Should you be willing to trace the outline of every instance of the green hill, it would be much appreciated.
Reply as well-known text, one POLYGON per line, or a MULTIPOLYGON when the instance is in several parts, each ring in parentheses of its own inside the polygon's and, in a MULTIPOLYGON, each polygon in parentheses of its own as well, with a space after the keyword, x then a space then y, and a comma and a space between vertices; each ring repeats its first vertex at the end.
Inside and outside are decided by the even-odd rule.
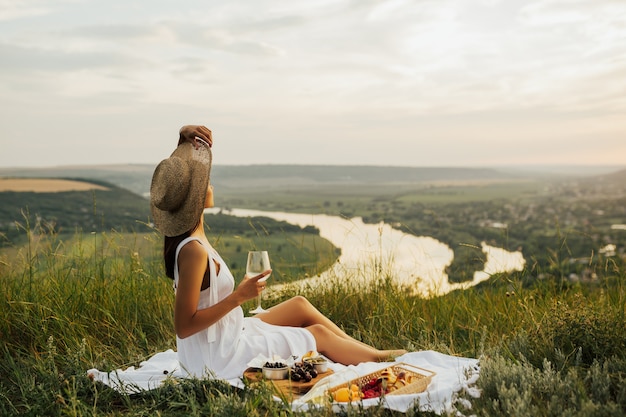
MULTIPOLYGON (((318 165, 221 165, 217 164, 213 166, 212 181, 216 187, 233 190, 254 186, 270 189, 311 186, 341 186, 350 185, 435 183, 447 181, 488 181, 519 178, 525 175, 491 168, 425 167, 354 166, 318 165)), ((112 183, 130 190, 140 195, 147 195, 155 165, 144 164, 56 167, 40 168, 22 168, 0 169, 0 176, 54 178, 85 178, 112 183)))
POLYGON ((43 192, 22 192, 10 191, 0 192, 0 235, 5 236, 0 245, 5 245, 25 235, 21 228, 28 228, 34 231, 41 228, 59 233, 96 232, 113 230, 130 232, 148 230, 147 223, 149 219, 149 206, 146 199, 126 189, 105 182, 90 180, 83 180, 89 183, 105 186, 106 190, 43 192))

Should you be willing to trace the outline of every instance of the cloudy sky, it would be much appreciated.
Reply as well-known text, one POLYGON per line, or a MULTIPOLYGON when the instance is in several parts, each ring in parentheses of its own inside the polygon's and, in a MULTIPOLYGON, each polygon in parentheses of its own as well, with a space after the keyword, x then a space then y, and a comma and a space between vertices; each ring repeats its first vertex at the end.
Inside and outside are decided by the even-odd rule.
POLYGON ((216 164, 274 163, 403 165, 408 166, 479 166, 537 164, 626 164, 626 2, 622 0, 260 0, 238 1, 187 0, 0 0, 0 167, 124 163, 157 163, 173 150, 181 124, 204 124, 214 131, 216 164))

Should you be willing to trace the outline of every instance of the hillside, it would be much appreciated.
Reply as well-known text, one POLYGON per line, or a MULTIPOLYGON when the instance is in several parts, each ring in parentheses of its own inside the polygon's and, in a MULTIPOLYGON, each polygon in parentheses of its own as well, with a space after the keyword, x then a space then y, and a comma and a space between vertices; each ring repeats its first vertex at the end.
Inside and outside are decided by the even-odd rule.
MULTIPOLYGON (((297 213, 319 213, 349 217, 362 217, 366 223, 385 222, 412 234, 430 236, 455 249, 455 259, 448 272, 452 281, 464 281, 483 259, 472 249, 487 241, 492 246, 523 250, 528 264, 547 269, 552 267, 553 258, 548 249, 558 242, 566 242, 563 257, 573 261, 557 273, 562 276, 581 273, 587 266, 588 257, 615 245, 617 253, 624 254, 626 237, 619 225, 625 224, 626 170, 576 177, 527 178, 493 169, 465 168, 422 168, 343 166, 218 166, 213 169, 212 181, 216 188, 216 205, 226 208, 246 208, 297 213), (492 225, 505 225, 505 230, 492 225)), ((23 233, 15 227, 15 222, 24 223, 22 210, 27 209, 32 226, 37 218, 55 226, 55 231, 142 230, 150 217, 146 196, 153 167, 143 166, 83 167, 13 171, 14 174, 48 176, 54 173, 68 177, 102 177, 115 184, 110 191, 93 191, 78 193, 0 193, 0 233, 10 239, 23 233), (124 190, 125 185, 136 193, 124 190)))
POLYGON ((53 229, 59 233, 73 233, 77 231, 87 232, 116 230, 121 231, 144 231, 148 229, 146 224, 149 220, 149 206, 146 199, 126 189, 102 181, 84 180, 88 183, 94 183, 101 188, 84 191, 54 191, 44 192, 22 191, 8 191, 0 192, 0 236, 4 237, 0 242, 0 246, 7 244, 24 235, 22 228, 29 228, 36 232, 38 228, 53 229))
MULTIPOLYGON (((217 164, 213 166, 212 181, 218 187, 228 190, 234 190, 251 186, 269 189, 280 189, 297 187, 334 185, 340 187, 353 185, 357 186, 370 184, 381 185, 433 184, 437 185, 454 182, 501 182, 506 180, 584 178, 594 178, 600 175, 607 178, 618 173, 619 167, 562 167, 543 168, 523 167, 471 168, 463 167, 420 167, 312 165, 221 165, 217 164)), ((127 189, 145 197, 149 191, 150 183, 155 164, 147 164, 48 167, 42 168, 0 168, 0 177, 85 178, 108 182, 127 189)))
MULTIPOLYGON (((448 272, 453 281, 464 281, 484 261, 478 247, 481 241, 524 251, 528 268, 521 272, 495 274, 481 286, 432 298, 414 297, 387 278, 390 270, 382 262, 374 269, 345 270, 329 280, 330 286, 307 286, 302 292, 284 293, 267 288, 262 305, 272 306, 294 295, 303 295, 349 334, 377 347, 427 351, 434 350, 465 357, 480 358, 480 378, 455 401, 462 413, 484 416, 621 416, 626 414, 626 344, 624 300, 626 296, 626 233, 610 225, 626 223, 626 171, 607 175, 547 182, 518 181, 414 187, 331 185, 324 187, 299 187, 300 194, 283 189, 249 196, 246 189, 232 189, 248 204, 263 208, 288 207, 357 213, 372 222, 384 221, 447 242, 456 254, 448 272), (369 284, 357 288, 337 283, 352 283, 365 274, 375 274, 369 284), (614 245, 613 255, 601 250, 614 245), (507 225, 506 229, 491 226, 495 223, 507 225)), ((36 236, 41 244, 29 246, 28 256, 7 256, 0 260, 0 332, 3 336, 0 357, 0 415, 144 415, 301 416, 276 400, 271 389, 249 386, 236 390, 216 379, 181 379, 144 394, 120 394, 88 378, 87 369, 111 370, 137 366, 157 352, 175 348, 172 282, 162 276, 162 258, 141 246, 152 241, 120 233, 90 235, 92 227, 83 227, 86 237, 60 245, 54 234, 36 236)), ((323 250, 312 229, 295 237, 285 225, 276 225, 277 235, 267 225, 236 218, 221 218, 209 223, 225 259, 240 257, 228 266, 241 278, 246 249, 254 238, 272 249, 275 272, 287 264, 300 268, 283 274, 312 275, 323 250)), ((68 223, 75 214, 96 229, 129 202, 147 210, 147 200, 124 189, 106 184, 110 190, 44 193, 0 193, 0 209, 27 203, 32 219, 56 207, 55 221, 68 223)), ((345 413, 375 417, 405 415, 382 408, 359 409, 357 404, 345 413)), ((336 410, 330 407, 305 413, 312 417, 336 417, 336 410)), ((250 176, 231 180, 249 185, 250 176)), ((331 253, 322 268, 335 262, 331 253)), ((406 415, 425 415, 416 408, 406 415)), ((279 274, 272 272, 272 282, 280 281, 279 274)), ((128 216, 142 219, 141 212, 128 216)))
MULTIPOLYGON (((338 415, 336 406, 297 412, 276 398, 273 388, 248 384, 236 389, 221 380, 170 378, 172 368, 157 368, 168 377, 165 384, 152 391, 122 394, 88 378, 92 368, 108 371, 137 367, 158 352, 176 348, 173 319, 174 299, 171 280, 161 277, 162 261, 139 254, 136 244, 128 245, 121 235, 114 235, 106 247, 82 240, 67 246, 60 256, 56 245, 42 244, 28 257, 10 257, 0 264, 0 331, 1 337, 0 364, 0 416, 97 416, 198 415, 232 417, 334 417, 341 415, 376 417, 433 416, 433 412, 420 412, 417 407, 404 414, 377 406, 364 409, 359 401, 338 415)), ((351 336, 383 349, 402 348, 413 351, 437 351, 460 357, 480 358, 480 378, 460 392, 459 412, 443 415, 512 416, 623 416, 626 412, 626 341, 624 303, 626 296, 626 269, 620 261, 597 265, 598 282, 569 284, 543 279, 526 286, 523 273, 502 274, 482 286, 433 298, 413 297, 387 280, 372 279, 376 284, 353 287, 334 283, 348 283, 365 274, 375 274, 373 269, 346 270, 329 281, 330 286, 309 286, 303 292, 282 294, 268 287, 262 304, 268 308, 293 295, 302 295, 351 336)), ((460 386, 458 377, 444 380, 460 386)), ((252 304, 252 300, 242 307, 245 313, 252 304)))
MULTIPOLYGON (((323 185, 370 184, 398 184, 451 181, 501 180, 515 178, 515 175, 488 168, 446 168, 358 166, 288 165, 213 165, 212 180, 217 187, 234 188, 253 185, 274 188, 300 186, 319 184, 323 185)), ((41 168, 0 169, 0 176, 8 177, 79 178, 88 178, 112 183, 141 195, 147 195, 154 165, 140 165, 80 166, 41 168)))
POLYGON ((144 195, 149 192, 150 181, 154 166, 150 165, 110 165, 88 166, 51 167, 39 168, 8 168, 0 169, 0 177, 37 178, 84 178, 111 183, 140 195, 144 195))
MULTIPOLYGON (((353 166, 319 165, 221 165, 217 164, 213 166, 212 179, 214 185, 228 189, 249 186, 260 186, 273 189, 312 185, 328 186, 332 184, 336 186, 378 184, 440 184, 445 182, 496 181, 543 177, 554 177, 554 173, 538 173, 534 170, 494 168, 430 167, 353 166)), ((0 169, 0 177, 85 178, 108 182, 132 191, 140 195, 145 195, 149 192, 150 181, 155 165, 144 164, 52 167, 42 168, 8 168, 0 169)))

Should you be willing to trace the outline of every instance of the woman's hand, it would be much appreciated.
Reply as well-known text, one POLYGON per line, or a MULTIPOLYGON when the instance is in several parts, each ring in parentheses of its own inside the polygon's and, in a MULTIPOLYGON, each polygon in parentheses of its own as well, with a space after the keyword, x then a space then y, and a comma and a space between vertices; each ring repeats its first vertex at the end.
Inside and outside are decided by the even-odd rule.
POLYGON ((180 128, 179 135, 179 139, 178 146, 184 142, 188 142, 195 143, 195 137, 199 138, 209 144, 209 148, 213 145, 212 132, 207 127, 200 125, 186 125, 180 128))
POLYGON ((245 274, 244 278, 235 291, 238 295, 242 299, 246 301, 254 298, 258 296, 264 289, 266 285, 266 280, 260 281, 260 280, 267 276, 271 274, 272 270, 270 269, 258 275, 251 277, 245 274))
POLYGON ((258 281, 270 274, 271 269, 253 277, 246 276, 237 288, 225 298, 217 303, 206 308, 199 309, 198 305, 203 278, 207 269, 207 251, 199 242, 194 241, 187 244, 180 251, 178 260, 179 278, 175 299, 174 323, 176 334, 181 338, 187 337, 211 326, 234 309, 248 300, 256 297, 265 288, 265 281, 258 281))

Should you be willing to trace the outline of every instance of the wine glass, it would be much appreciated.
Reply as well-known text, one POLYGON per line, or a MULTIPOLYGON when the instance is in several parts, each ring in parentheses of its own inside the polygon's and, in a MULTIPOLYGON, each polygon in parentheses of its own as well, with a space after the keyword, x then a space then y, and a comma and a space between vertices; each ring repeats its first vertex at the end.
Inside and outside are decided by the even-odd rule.
MULTIPOLYGON (((254 277, 271 268, 270 265, 269 256, 267 251, 249 251, 246 267, 246 272, 249 277, 254 277)), ((261 305, 262 294, 260 293, 257 297, 257 307, 249 311, 252 314, 257 314, 268 310, 263 309, 261 305)), ((268 279, 270 275, 267 275, 258 281, 262 282, 268 279)))

